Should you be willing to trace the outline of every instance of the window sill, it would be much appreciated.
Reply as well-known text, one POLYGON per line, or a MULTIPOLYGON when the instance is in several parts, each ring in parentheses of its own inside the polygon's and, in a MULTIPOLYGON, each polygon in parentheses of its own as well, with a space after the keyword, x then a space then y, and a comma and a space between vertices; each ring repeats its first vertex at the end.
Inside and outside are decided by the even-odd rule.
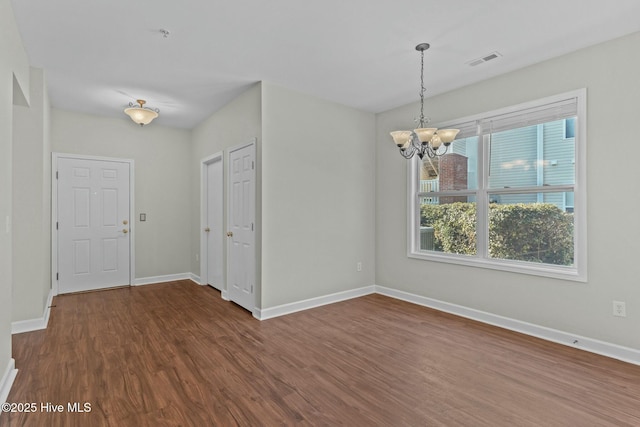
POLYGON ((409 258, 430 261, 497 270, 515 273, 539 276, 551 278, 581 282, 587 282, 586 272, 581 274, 578 268, 574 266, 568 267, 509 260, 482 259, 477 257, 464 255, 437 253, 415 252, 410 251, 407 255, 409 258))

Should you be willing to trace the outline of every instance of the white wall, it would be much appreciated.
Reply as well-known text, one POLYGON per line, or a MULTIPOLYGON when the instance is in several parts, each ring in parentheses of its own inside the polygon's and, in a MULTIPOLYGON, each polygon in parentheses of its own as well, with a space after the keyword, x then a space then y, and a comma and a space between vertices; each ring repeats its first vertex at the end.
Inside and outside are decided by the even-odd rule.
MULTIPOLYGON (((261 83, 252 86, 224 107, 215 113, 192 131, 191 152, 189 172, 192 192, 191 220, 192 224, 191 235, 191 272, 197 275, 201 275, 200 262, 195 259, 200 256, 200 242, 203 232, 200 222, 201 208, 200 202, 201 176, 201 164, 203 159, 234 146, 246 143, 253 138, 257 138, 257 175, 256 191, 258 198, 256 205, 256 222, 258 232, 260 221, 260 158, 262 138, 261 121, 261 83)), ((257 259, 260 259, 260 245, 259 232, 256 233, 257 259)), ((259 278, 260 274, 258 269, 257 295, 258 301, 260 296, 259 278)), ((227 170, 226 154, 223 158, 224 174, 227 170)), ((225 258, 223 262, 226 267, 226 244, 224 250, 225 258)), ((224 222, 226 225, 226 208, 224 214, 224 222)))
MULTIPOLYGON (((257 197, 256 209, 256 301, 259 308, 260 294, 260 214, 261 210, 260 193, 260 160, 262 141, 261 84, 257 83, 219 110, 206 120, 193 129, 191 139, 191 163, 190 171, 192 192, 191 197, 193 203, 191 213, 191 271, 200 277, 201 283, 206 283, 206 278, 202 276, 200 252, 201 238, 205 237, 200 223, 201 207, 200 203, 201 177, 201 170, 202 160, 216 154, 223 152, 224 194, 225 207, 227 206, 227 197, 226 178, 228 159, 225 150, 236 145, 244 144, 256 137, 256 193, 257 197)), ((223 249, 223 269, 226 273, 227 253, 227 244, 223 249)), ((227 209, 225 208, 223 223, 227 223, 227 209)))
POLYGON ((14 106, 13 127, 13 205, 13 310, 12 317, 13 321, 29 320, 43 317, 51 284, 50 253, 50 180, 51 156, 49 118, 50 108, 43 70, 30 68, 30 106, 14 106))
POLYGON ((0 0, 0 395, 3 386, 7 385, 2 383, 3 377, 8 379, 9 371, 13 365, 11 355, 12 288, 12 232, 6 228, 6 220, 11 221, 12 215, 12 122, 14 91, 14 75, 18 84, 16 89, 24 94, 19 97, 28 99, 29 93, 29 71, 28 60, 17 29, 11 5, 9 0, 0 0))
POLYGON ((588 89, 588 283, 581 283, 410 259, 406 255, 407 202, 406 197, 406 162, 398 153, 388 134, 391 130, 408 127, 419 108, 417 103, 379 114, 377 118, 376 211, 376 280, 377 284, 511 318, 640 350, 640 281, 640 264, 637 259, 640 249, 640 229, 637 225, 640 208, 636 175, 640 150, 634 126, 638 113, 640 57, 636 54, 640 48, 640 32, 632 35, 564 56, 426 100, 425 109, 435 124, 584 87, 588 89), (627 318, 612 317, 612 300, 627 302, 627 318))
POLYGON ((262 112, 263 134, 262 157, 262 309, 375 284, 374 283, 375 216, 374 212, 375 122, 374 115, 316 98, 263 82, 262 89, 262 112), (356 262, 362 262, 363 271, 356 272, 356 262))
POLYGON ((157 122, 141 128, 123 114, 123 119, 105 118, 53 109, 52 111, 52 149, 56 152, 133 159, 135 163, 135 206, 136 218, 131 218, 135 239, 135 278, 142 278, 190 272, 190 236, 191 224, 190 167, 189 156, 190 132, 161 126, 157 122), (147 222, 139 222, 139 213, 147 213, 147 222))

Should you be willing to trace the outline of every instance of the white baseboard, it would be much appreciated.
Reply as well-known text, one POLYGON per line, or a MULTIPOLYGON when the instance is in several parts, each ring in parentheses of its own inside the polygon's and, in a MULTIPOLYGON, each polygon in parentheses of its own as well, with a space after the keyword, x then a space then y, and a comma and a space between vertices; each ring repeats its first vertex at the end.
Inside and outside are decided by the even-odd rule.
POLYGON ((189 275, 189 279, 198 284, 205 285, 206 285, 206 283, 202 283, 201 280, 200 276, 196 275, 192 273, 188 273, 189 275))
POLYGON ((153 276, 135 279, 132 286, 139 286, 160 283, 182 280, 191 280, 199 284, 199 278, 192 273, 179 273, 181 274, 176 274, 157 276, 153 276))
POLYGON ((15 367, 15 359, 11 358, 4 373, 0 379, 0 404, 7 402, 8 396, 18 371, 15 367))
POLYGON ((638 365, 640 365, 640 351, 610 343, 525 322, 437 300, 385 287, 375 286, 376 293, 397 299, 413 303, 499 327, 579 349, 638 365))
POLYGON ((255 309, 253 315, 260 320, 264 320, 313 308, 350 299, 359 297, 370 294, 375 293, 375 286, 368 286, 361 288, 336 293, 291 303, 281 305, 265 309, 255 309))
POLYGON ((15 334, 40 330, 48 328, 47 327, 50 315, 51 307, 54 294, 53 289, 50 289, 42 317, 34 319, 30 319, 21 321, 15 321, 11 323, 12 329, 12 334, 15 334))

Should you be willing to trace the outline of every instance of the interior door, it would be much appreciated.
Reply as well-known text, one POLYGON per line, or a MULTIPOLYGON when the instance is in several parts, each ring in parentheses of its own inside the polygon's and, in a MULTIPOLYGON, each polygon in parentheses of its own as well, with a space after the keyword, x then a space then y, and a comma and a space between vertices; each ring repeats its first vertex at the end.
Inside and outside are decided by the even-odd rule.
POLYGON ((58 161, 57 177, 58 261, 58 293, 68 293, 120 286, 130 285, 130 241, 131 237, 129 220, 130 206, 130 164, 126 162, 95 160, 60 157, 58 161))
POLYGON ((228 285, 229 299, 250 311, 255 308, 255 223, 255 143, 247 145, 229 151, 229 169, 228 192, 229 208, 227 237, 229 242, 228 259, 228 274, 227 281, 228 285))
POLYGON ((223 258, 224 239, 223 220, 223 159, 220 157, 206 165, 206 226, 205 230, 206 234, 206 242, 207 284, 219 290, 222 290, 223 284, 223 273, 224 269, 223 258))

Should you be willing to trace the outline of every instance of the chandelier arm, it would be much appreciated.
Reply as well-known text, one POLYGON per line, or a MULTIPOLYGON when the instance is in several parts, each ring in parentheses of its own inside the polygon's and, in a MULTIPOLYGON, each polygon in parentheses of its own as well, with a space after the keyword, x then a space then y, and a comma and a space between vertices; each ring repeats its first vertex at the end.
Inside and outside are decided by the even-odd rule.
POLYGON ((427 157, 431 159, 437 156, 437 154, 433 149, 433 148, 427 145, 425 149, 425 153, 427 156, 427 157))
POLYGON ((445 155, 448 151, 448 146, 446 146, 445 147, 444 144, 437 148, 439 149, 437 149, 433 150, 433 148, 431 149, 435 152, 433 153, 437 156, 441 156, 445 155), (441 147, 442 147, 444 146, 444 151, 441 151, 441 147))
POLYGON ((415 155, 416 151, 415 147, 414 147, 411 145, 410 145, 406 148, 400 148, 400 153, 405 159, 409 159, 413 157, 415 155))

